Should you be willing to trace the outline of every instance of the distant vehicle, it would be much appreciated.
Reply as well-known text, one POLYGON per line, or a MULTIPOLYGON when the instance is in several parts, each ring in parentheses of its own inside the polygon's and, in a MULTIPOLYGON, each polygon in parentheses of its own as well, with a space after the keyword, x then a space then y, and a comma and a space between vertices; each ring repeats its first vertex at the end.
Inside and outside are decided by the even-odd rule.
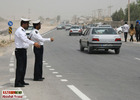
POLYGON ((110 25, 97 25, 97 27, 103 27, 112 28, 112 26, 110 25))
POLYGON ((33 26, 29 26, 27 30, 26 28, 26 31, 25 31, 28 39, 30 36, 31 31, 34 29, 33 26))
POLYGON ((65 25, 65 30, 67 30, 65 31, 70 30, 71 26, 72 25, 69 24, 65 25))
POLYGON ((69 36, 72 36, 70 35, 74 34, 82 35, 82 30, 80 26, 76 25, 72 26, 71 27, 71 28, 69 32, 69 36))
POLYGON ((62 29, 65 29, 65 24, 60 25, 62 26, 62 29))
POLYGON ((120 50, 122 44, 120 35, 117 34, 114 29, 109 27, 110 28, 102 27, 104 28, 98 27, 94 27, 90 28, 86 29, 86 30, 81 38, 79 42, 80 42, 80 50, 83 51, 84 51, 84 48, 87 48, 88 49, 88 53, 92 53, 94 49, 104 49, 105 51, 109 51, 107 50, 111 49, 115 50, 115 53, 118 54, 119 54, 120 50))
POLYGON ((88 28, 95 27, 97 26, 94 24, 88 24, 86 27, 88 28))
POLYGON ((123 32, 123 26, 121 26, 115 29, 118 34, 124 33, 123 32))
POLYGON ((62 29, 63 29, 62 25, 58 25, 57 28, 57 30, 62 29))

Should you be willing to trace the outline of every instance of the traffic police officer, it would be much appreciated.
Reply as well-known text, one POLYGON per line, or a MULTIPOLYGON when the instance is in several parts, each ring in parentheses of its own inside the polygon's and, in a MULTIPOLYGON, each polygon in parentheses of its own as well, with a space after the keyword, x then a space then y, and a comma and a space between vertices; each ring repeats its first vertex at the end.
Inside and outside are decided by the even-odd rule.
POLYGON ((44 77, 42 77, 43 69, 42 68, 43 54, 43 45, 45 41, 52 41, 55 39, 51 38, 44 38, 40 35, 39 30, 40 28, 41 30, 41 25, 40 20, 36 20, 38 21, 33 21, 33 24, 34 30, 31 32, 30 37, 32 41, 37 42, 40 44, 40 48, 36 48, 34 45, 35 62, 34 67, 34 81, 43 81, 44 77))
POLYGON ((26 29, 29 27, 29 21, 30 21, 29 19, 25 19, 21 18, 21 26, 16 30, 15 35, 15 44, 16 48, 15 48, 16 64, 16 74, 15 83, 15 87, 24 87, 24 85, 29 85, 29 83, 25 83, 24 79, 26 71, 27 57, 26 52, 28 51, 26 51, 30 44, 31 44, 37 47, 38 49, 40 46, 39 44, 28 39, 26 35, 25 30, 26 29))

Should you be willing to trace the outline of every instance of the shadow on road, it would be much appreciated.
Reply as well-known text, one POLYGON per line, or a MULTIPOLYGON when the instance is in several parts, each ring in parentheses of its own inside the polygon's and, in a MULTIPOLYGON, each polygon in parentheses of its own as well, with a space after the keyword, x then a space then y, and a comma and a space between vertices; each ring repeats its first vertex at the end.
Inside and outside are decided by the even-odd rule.
POLYGON ((25 80, 28 80, 33 81, 33 78, 25 78, 25 80))
POLYGON ((14 87, 14 84, 12 83, 7 83, 2 85, 4 87, 14 87))
MULTIPOLYGON (((114 51, 110 51, 98 50, 93 50, 92 54, 96 55, 94 54, 101 55, 116 55, 114 51)), ((82 51, 78 50, 79 51, 86 54, 89 54, 87 50, 82 51)), ((91 54, 90 53, 90 55, 91 55, 91 54)))

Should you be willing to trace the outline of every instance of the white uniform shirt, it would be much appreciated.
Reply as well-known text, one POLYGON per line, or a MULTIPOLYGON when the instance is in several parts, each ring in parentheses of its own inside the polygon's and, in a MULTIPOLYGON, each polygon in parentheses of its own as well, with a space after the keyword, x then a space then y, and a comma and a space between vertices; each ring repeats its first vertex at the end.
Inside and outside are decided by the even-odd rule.
POLYGON ((30 37, 32 41, 37 42, 41 45, 43 45, 45 41, 51 41, 51 39, 49 38, 44 38, 42 37, 37 29, 35 29, 30 33, 30 37))
POLYGON ((16 30, 15 35, 15 44, 16 48, 28 48, 30 44, 34 44, 34 42, 28 39, 26 35, 25 30, 23 27, 20 27, 16 30))
POLYGON ((125 24, 123 27, 123 32, 128 32, 129 30, 129 25, 125 24))

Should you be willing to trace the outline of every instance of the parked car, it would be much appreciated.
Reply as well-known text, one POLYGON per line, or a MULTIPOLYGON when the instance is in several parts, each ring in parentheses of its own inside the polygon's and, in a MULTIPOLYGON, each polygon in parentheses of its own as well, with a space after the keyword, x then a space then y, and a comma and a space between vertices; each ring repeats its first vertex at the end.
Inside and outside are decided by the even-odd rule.
POLYGON ((118 34, 124 33, 123 32, 123 26, 121 26, 115 29, 118 34))
POLYGON ((97 27, 103 27, 112 28, 112 26, 110 25, 97 25, 97 27))
POLYGON ((80 26, 76 25, 75 25, 73 26, 72 26, 69 32, 69 36, 72 36, 70 35, 74 34, 82 35, 82 30, 80 26))
POLYGON ((62 25, 58 25, 57 28, 57 30, 62 29, 63 29, 62 25))
POLYGON ((109 27, 110 28, 102 27, 103 28, 99 27, 94 27, 90 28, 86 29, 86 30, 81 38, 79 42, 80 42, 80 50, 83 51, 84 51, 84 48, 87 48, 88 52, 88 53, 92 53, 94 49, 104 49, 105 51, 109 51, 107 50, 111 49, 115 50, 115 53, 118 54, 119 54, 120 50, 122 44, 120 35, 117 34, 114 29, 109 27))
POLYGON ((70 30, 71 26, 72 25, 69 24, 65 25, 65 30, 67 30, 65 31, 70 30))
POLYGON ((27 30, 26 28, 26 31, 25 31, 28 39, 30 36, 31 31, 34 29, 33 26, 29 26, 27 30))
POLYGON ((86 27, 88 28, 95 27, 97 26, 94 24, 88 24, 86 27))

